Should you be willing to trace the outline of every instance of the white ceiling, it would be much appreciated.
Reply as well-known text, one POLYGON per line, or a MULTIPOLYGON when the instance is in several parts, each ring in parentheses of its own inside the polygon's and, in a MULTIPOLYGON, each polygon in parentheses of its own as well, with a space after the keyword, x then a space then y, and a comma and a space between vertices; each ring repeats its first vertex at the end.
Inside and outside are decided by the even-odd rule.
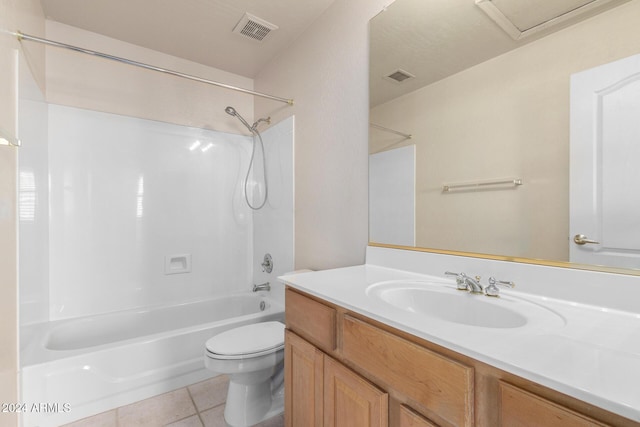
MULTIPOLYGON (((257 76, 262 68, 290 44, 336 0, 108 0, 41 0, 45 15, 49 19, 137 45, 193 61, 250 78, 257 76), (280 28, 271 32, 261 43, 231 32, 246 12, 276 25, 280 28)), ((82 47, 82 41, 78 40, 75 44, 82 47)))
MULTIPOLYGON (((288 46, 336 0, 40 0, 47 18, 120 40, 251 78, 256 77, 262 68, 288 46), (233 29, 246 12, 279 26, 261 42, 233 33, 233 29)), ((374 106, 515 48, 601 11, 630 0, 489 0, 516 24, 525 28, 588 3, 604 3, 603 7, 593 9, 580 18, 571 20, 521 40, 513 40, 475 4, 475 0, 389 0, 390 8, 373 19, 371 26, 370 104, 374 106), (400 84, 383 78, 399 67, 417 76, 400 84)), ((82 39, 75 43, 82 48, 82 39)))
POLYGON ((398 0, 371 21, 370 28, 370 106, 373 107, 437 81, 514 49, 630 0, 490 0, 509 19, 524 29, 546 22, 580 7, 590 4, 594 6, 583 13, 547 27, 533 35, 515 41, 476 4, 476 0, 398 0), (400 68, 416 76, 399 84, 384 77, 400 68))

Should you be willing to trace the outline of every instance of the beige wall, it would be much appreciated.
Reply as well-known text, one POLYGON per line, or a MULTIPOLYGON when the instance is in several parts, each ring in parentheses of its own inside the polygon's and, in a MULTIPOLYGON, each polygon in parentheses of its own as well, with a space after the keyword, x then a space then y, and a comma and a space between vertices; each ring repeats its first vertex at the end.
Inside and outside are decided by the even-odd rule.
POLYGON ((323 269, 362 263, 368 238, 368 166, 367 151, 368 123, 368 20, 380 11, 390 0, 337 0, 296 42, 271 62, 255 79, 256 90, 295 98, 295 107, 284 107, 268 101, 256 100, 256 115, 270 115, 274 117, 296 114, 295 145, 295 263, 297 268, 323 269))
MULTIPOLYGON (((636 39, 640 2, 631 2, 610 11, 402 97, 372 109, 371 121, 415 135, 409 142, 417 146, 416 200, 417 246, 568 261, 569 205, 569 76, 573 73, 640 52, 636 39), (520 177, 525 181, 523 186, 513 190, 442 194, 442 183, 466 182, 505 177, 520 177)), ((382 132, 372 133, 372 152, 400 146, 382 132)))
MULTIPOLYGON (((47 47, 47 102, 189 126, 244 134, 248 133, 237 120, 223 112, 226 105, 232 105, 249 121, 253 116, 253 96, 132 66, 55 47, 47 47)), ((254 85, 251 79, 107 37, 53 21, 47 21, 46 30, 49 39, 199 77, 252 90, 254 85)))
MULTIPOLYGON (((19 402, 18 364, 17 248, 16 186, 18 149, 0 145, 0 296, 0 312, 3 316, 0 320, 0 403, 19 402)), ((6 132, 17 137, 17 101, 18 57, 19 45, 15 37, 0 31, 0 120, 0 127, 6 132)), ((0 0, 0 29, 12 31, 19 30, 40 36, 44 35, 44 17, 38 0, 24 0, 18 1, 0 0)), ((22 50, 40 85, 44 88, 44 53, 40 47, 22 50)), ((0 426, 17 426, 17 416, 13 414, 0 413, 0 426)))

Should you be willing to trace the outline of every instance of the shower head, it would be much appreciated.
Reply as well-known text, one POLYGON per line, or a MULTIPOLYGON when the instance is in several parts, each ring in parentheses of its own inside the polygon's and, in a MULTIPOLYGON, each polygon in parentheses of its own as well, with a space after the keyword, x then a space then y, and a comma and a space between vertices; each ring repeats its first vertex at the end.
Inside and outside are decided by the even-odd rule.
POLYGON ((267 201, 268 193, 268 189, 266 167, 266 163, 263 140, 257 128, 260 122, 265 122, 270 123, 270 117, 266 119, 262 118, 253 123, 253 125, 249 125, 239 113, 232 106, 227 106, 224 111, 230 115, 238 118, 247 128, 252 133, 253 147, 251 157, 244 182, 244 194, 246 203, 251 209, 256 210, 261 209, 267 201), (249 180, 249 176, 253 166, 256 149, 256 139, 259 140, 262 154, 262 166, 264 182, 264 197, 262 202, 258 207, 253 206, 249 200, 249 197, 247 187, 249 180))
POLYGON ((238 118, 248 129, 252 133, 256 133, 258 125, 262 122, 271 123, 271 117, 265 118, 261 118, 255 122, 251 125, 248 124, 232 106, 228 106, 225 108, 225 112, 230 115, 238 118))
POLYGON ((254 130, 251 125, 249 125, 246 121, 233 107, 229 106, 225 107, 225 112, 230 115, 238 118, 247 128, 252 134, 255 132, 255 128, 254 130))

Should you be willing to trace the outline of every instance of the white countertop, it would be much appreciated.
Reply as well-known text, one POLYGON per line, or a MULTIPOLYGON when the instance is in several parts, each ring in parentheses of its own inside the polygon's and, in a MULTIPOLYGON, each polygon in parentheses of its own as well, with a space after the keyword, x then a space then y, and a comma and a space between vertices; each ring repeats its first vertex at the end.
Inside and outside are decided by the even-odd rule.
MULTIPOLYGON (((451 279, 371 265, 363 265, 330 270, 285 275, 278 279, 290 286, 437 344, 633 420, 640 421, 640 314, 550 298, 501 288, 501 298, 491 303, 531 304, 534 308, 528 325, 512 328, 492 328, 464 325, 436 319, 397 308, 368 293, 367 289, 372 285, 389 281, 412 281, 417 286, 453 288, 456 283, 451 279), (536 310, 549 311, 549 317, 542 312, 537 314, 536 310)), ((491 300, 484 295, 469 295, 470 299, 491 300)))

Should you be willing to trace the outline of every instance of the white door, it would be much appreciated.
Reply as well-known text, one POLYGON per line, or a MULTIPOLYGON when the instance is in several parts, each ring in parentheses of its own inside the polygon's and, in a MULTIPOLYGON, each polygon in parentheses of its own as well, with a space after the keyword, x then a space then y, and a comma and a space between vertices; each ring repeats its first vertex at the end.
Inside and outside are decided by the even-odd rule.
POLYGON ((630 268, 640 268, 640 54, 631 57, 571 75, 570 163, 570 261, 585 264, 594 264, 630 268))

